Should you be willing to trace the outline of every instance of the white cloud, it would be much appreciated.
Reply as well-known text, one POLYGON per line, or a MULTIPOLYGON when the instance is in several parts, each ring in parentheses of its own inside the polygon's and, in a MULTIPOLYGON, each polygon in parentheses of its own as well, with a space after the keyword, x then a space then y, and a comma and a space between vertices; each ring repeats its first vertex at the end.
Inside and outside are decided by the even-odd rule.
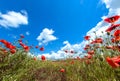
POLYGON ((27 30, 26 35, 30 35, 29 30, 28 32, 27 30))
POLYGON ((45 28, 43 30, 37 38, 38 42, 39 40, 39 45, 44 44, 45 44, 52 41, 57 40, 57 36, 56 38, 53 34, 55 32, 51 29, 45 28))
POLYGON ((5 14, 2 14, 0 11, 0 25, 3 27, 7 28, 11 27, 14 28, 18 28, 20 24, 21 25, 27 25, 28 24, 28 20, 27 13, 26 11, 17 12, 13 11, 10 11, 5 14))

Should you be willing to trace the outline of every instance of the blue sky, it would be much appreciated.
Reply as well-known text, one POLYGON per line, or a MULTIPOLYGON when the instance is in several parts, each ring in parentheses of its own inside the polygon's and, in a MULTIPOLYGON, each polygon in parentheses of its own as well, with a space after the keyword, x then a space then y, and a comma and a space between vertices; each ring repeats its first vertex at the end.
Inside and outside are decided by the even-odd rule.
MULTIPOLYGON (((19 25, 15 27, 14 22, 12 26, 8 25, 5 26, 5 25, 0 24, 0 39, 5 39, 12 42, 13 41, 17 39, 18 39, 20 34, 24 34, 25 36, 25 40, 28 40, 29 44, 39 45, 37 44, 39 43, 37 39, 37 38, 44 29, 44 28, 51 29, 54 31, 52 34, 56 39, 52 41, 52 40, 47 42, 47 44, 42 44, 45 45, 45 49, 44 53, 60 50, 59 49, 64 46, 63 42, 65 41, 69 41, 70 44, 74 44, 82 42, 84 40, 83 38, 89 30, 96 26, 97 23, 102 20, 101 17, 108 14, 108 9, 107 9, 105 4, 102 4, 102 1, 98 0, 16 0, 18 1, 14 0, 10 1, 11 0, 1 0, 0 3, 0 14, 4 15, 7 14, 8 16, 8 13, 14 11, 12 12, 18 13, 22 15, 27 18, 25 21, 19 20, 19 24, 16 20, 16 23, 19 25), (26 35, 26 32, 29 32, 29 35, 26 35)), ((0 16, 0 20, 3 20, 3 18, 4 17, 0 16)), ((9 23, 6 24, 10 24, 10 21, 9 23)))

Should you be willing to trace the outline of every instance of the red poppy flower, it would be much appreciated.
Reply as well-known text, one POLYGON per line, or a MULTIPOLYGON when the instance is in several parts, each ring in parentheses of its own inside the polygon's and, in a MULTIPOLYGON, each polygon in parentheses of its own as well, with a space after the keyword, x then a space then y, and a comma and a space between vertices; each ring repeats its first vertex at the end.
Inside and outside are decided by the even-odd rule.
POLYGON ((60 72, 63 72, 61 73, 65 72, 65 69, 60 69, 60 72))
POLYGON ((13 55, 16 51, 15 49, 11 49, 10 51, 13 55))
POLYGON ((30 47, 25 45, 23 47, 26 52, 28 52, 30 49, 30 47))
POLYGON ((116 30, 114 33, 114 35, 115 37, 120 36, 120 30, 116 30))
POLYGON ((95 43, 102 43, 103 42, 102 38, 97 38, 95 41, 95 43))
POLYGON ((84 49, 85 50, 89 49, 90 47, 90 45, 86 45, 84 49))
POLYGON ((36 61, 38 59, 35 57, 32 59, 36 61))
POLYGON ((96 42, 97 41, 93 41, 89 44, 95 44, 96 42))
POLYGON ((89 40, 90 38, 90 36, 85 36, 84 38, 85 40, 89 40))
POLYGON ((9 52, 6 50, 3 51, 5 54, 9 52))
POLYGON ((12 45, 12 44, 8 42, 8 43, 5 44, 6 47, 10 49, 15 49, 16 47, 12 45))
POLYGON ((105 19, 104 20, 105 22, 112 23, 116 22, 120 17, 120 16, 116 15, 105 19))
POLYGON ((90 59, 92 58, 92 55, 87 55, 87 58, 90 59))
POLYGON ((21 38, 19 41, 18 39, 18 42, 22 42, 21 38))
POLYGON ((92 51, 88 51, 88 54, 93 55, 94 54, 94 50, 90 50, 92 51))
POLYGON ((118 37, 115 37, 115 41, 120 41, 120 36, 116 36, 118 37))
POLYGON ((113 49, 113 46, 106 46, 107 49, 113 49))
POLYGON ((80 57, 76 56, 78 57, 75 59, 80 60, 80 57))
POLYGON ((74 64, 74 63, 73 59, 70 63, 70 64, 74 64))
POLYGON ((40 47, 38 46, 34 47, 36 48, 40 47))
POLYGON ((111 40, 113 44, 115 42, 115 38, 113 38, 111 40))
POLYGON ((0 41, 1 42, 5 44, 7 43, 7 41, 3 39, 1 40, 0 41))
POLYGON ((70 53, 74 54, 73 53, 75 52, 71 50, 70 53))
POLYGON ((41 57, 42 62, 43 61, 47 59, 46 58, 43 54, 41 57))
POLYGON ((44 47, 42 47, 41 46, 40 51, 44 51, 44 47))
POLYGON ((90 64, 91 63, 90 60, 86 60, 86 62, 85 60, 86 64, 90 64))
POLYGON ((111 65, 113 68, 116 68, 120 66, 120 58, 117 58, 115 57, 116 58, 112 57, 114 58, 107 57, 106 60, 110 66, 111 65))
POLYGON ((65 53, 68 53, 67 49, 66 51, 65 49, 65 53))
POLYGON ((24 38, 24 35, 22 34, 19 36, 22 38, 24 38))
POLYGON ((115 28, 120 27, 120 24, 115 24, 117 25, 113 25, 109 27, 106 31, 106 32, 110 32, 115 29, 115 28))

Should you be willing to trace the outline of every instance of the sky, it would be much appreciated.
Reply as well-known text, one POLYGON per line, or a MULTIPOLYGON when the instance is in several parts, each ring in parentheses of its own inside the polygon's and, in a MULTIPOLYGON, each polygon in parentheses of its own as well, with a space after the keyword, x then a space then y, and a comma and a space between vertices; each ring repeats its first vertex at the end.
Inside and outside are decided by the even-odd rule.
POLYGON ((28 41, 28 45, 32 45, 37 46, 35 45, 43 46, 45 47, 45 51, 41 52, 37 50, 34 51, 34 55, 39 57, 44 54, 47 58, 52 59, 62 59, 67 56, 63 51, 64 50, 72 50, 76 51, 81 54, 83 47, 87 43, 85 42, 83 37, 87 35, 90 35, 94 37, 93 35, 93 31, 98 31, 98 35, 100 35, 100 31, 102 31, 109 26, 107 24, 103 22, 103 19, 109 16, 119 14, 120 8, 119 4, 118 4, 120 1, 118 0, 18 0, 20 1, 12 0, 13 1, 7 0, 1 0, 0 3, 0 39, 5 39, 11 42, 13 42, 18 39, 19 39, 20 34, 22 34, 26 37, 23 39, 28 41))

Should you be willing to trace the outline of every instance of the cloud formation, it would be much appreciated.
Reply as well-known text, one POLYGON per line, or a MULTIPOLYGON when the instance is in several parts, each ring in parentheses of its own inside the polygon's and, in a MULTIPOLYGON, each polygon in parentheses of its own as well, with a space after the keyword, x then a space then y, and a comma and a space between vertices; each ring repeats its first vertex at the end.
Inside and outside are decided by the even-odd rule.
POLYGON ((52 41, 58 40, 56 39, 58 38, 53 35, 54 31, 52 29, 44 28, 43 30, 37 38, 38 42, 39 40, 39 45, 46 44, 52 41))
MULTIPOLYGON (((96 36, 105 36, 106 34, 105 30, 111 25, 107 23, 102 20, 108 17, 116 15, 120 15, 120 4, 119 6, 120 0, 102 0, 103 4, 105 4, 107 9, 109 10, 108 15, 101 17, 103 19, 99 22, 98 23, 98 24, 86 33, 86 35, 90 35, 92 40, 93 39, 95 38, 95 33, 93 32, 96 32, 96 36)), ((69 52, 67 55, 63 50, 73 50, 77 52, 77 53, 73 55, 73 57, 80 56, 80 55, 83 56, 87 53, 83 53, 83 49, 86 44, 88 44, 88 42, 83 40, 81 43, 77 44, 75 44, 71 45, 68 41, 65 41, 62 43, 66 45, 62 47, 61 48, 61 49, 56 52, 53 51, 53 52, 45 54, 42 55, 44 55, 48 58, 52 60, 57 59, 64 59, 69 56, 69 52)), ((120 19, 117 23, 116 21, 116 25, 118 23, 120 23, 120 19)))
POLYGON ((27 12, 25 11, 17 12, 13 11, 9 11, 5 14, 4 14, 0 12, 0 26, 4 27, 5 28, 9 28, 9 27, 13 28, 17 28, 21 25, 27 25, 28 23, 28 19, 27 12))

